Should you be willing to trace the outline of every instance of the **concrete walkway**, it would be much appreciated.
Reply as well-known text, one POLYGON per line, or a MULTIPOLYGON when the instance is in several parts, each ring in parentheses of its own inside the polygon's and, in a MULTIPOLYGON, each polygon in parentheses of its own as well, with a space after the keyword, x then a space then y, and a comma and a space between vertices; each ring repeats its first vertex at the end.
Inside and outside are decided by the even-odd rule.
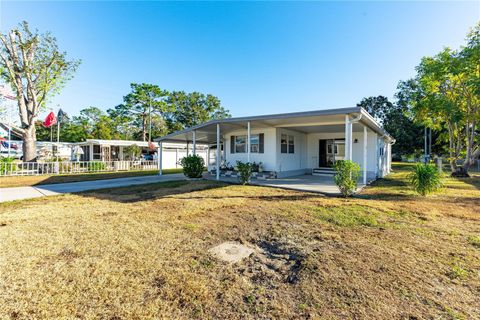
MULTIPOLYGON (((327 195, 336 196, 340 195, 340 191, 334 182, 333 177, 327 176, 318 176, 308 175, 301 175, 284 178, 261 180, 252 179, 250 183, 252 185, 275 187, 300 191, 320 193, 327 195)), ((238 183, 238 178, 222 177, 219 180, 230 183, 238 183)), ((215 176, 210 175, 205 178, 212 180, 215 179, 215 176)), ((364 185, 360 183, 358 185, 358 191, 362 189, 364 185)))
POLYGON ((170 174, 159 176, 146 176, 122 178, 77 182, 52 184, 34 186, 7 188, 0 188, 0 202, 2 202, 27 199, 60 194, 80 192, 85 191, 99 189, 123 187, 127 186, 147 184, 169 181, 184 180, 185 178, 182 172, 177 174, 170 174))

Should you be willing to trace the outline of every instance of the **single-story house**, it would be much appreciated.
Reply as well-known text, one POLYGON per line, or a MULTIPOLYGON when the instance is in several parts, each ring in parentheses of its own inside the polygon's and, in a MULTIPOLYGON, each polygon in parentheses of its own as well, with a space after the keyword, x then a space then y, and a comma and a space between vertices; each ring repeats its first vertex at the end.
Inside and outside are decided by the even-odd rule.
MULTIPOLYGON (((146 160, 157 161, 157 155, 158 147, 157 143, 152 151, 149 147, 148 142, 144 141, 116 140, 87 139, 83 142, 75 143, 73 144, 82 148, 83 152, 80 156, 80 161, 124 161, 129 160, 124 148, 134 145, 136 145, 141 148, 141 157, 146 160)), ((188 154, 193 152, 193 147, 187 144, 167 143, 162 146, 163 148, 162 167, 167 169, 181 167, 178 163, 180 159, 188 154)), ((204 158, 205 162, 207 159, 207 150, 206 146, 199 143, 196 147, 196 153, 204 158)))
POLYGON ((391 171, 391 146, 395 141, 370 114, 360 107, 345 108, 243 117, 214 120, 155 139, 161 146, 167 143, 192 144, 194 152, 197 144, 208 145, 207 160, 210 170, 216 174, 216 179, 220 178, 221 168, 232 166, 238 161, 262 163, 263 170, 270 172, 270 176, 280 178, 308 174, 318 175, 333 174, 332 167, 337 159, 350 159, 360 164, 364 183, 386 175, 391 171))

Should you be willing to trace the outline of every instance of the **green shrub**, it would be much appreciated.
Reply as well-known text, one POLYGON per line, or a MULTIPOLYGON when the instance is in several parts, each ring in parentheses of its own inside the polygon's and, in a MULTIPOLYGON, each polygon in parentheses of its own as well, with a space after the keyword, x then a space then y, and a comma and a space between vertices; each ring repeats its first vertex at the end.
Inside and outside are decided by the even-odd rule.
POLYGON ((421 195, 424 196, 437 190, 442 186, 441 174, 435 165, 431 164, 416 163, 412 171, 409 176, 410 181, 413 186, 414 190, 421 195))
POLYGON ((88 162, 88 171, 103 171, 106 169, 106 165, 104 162, 98 161, 90 161, 92 162, 88 162))
POLYGON ((334 168, 335 170, 334 180, 340 191, 343 196, 346 197, 351 196, 356 191, 357 187, 357 182, 360 175, 360 166, 356 163, 350 160, 339 160, 335 162, 334 168))
POLYGON ((190 178, 201 178, 204 168, 205 164, 203 158, 197 155, 189 155, 181 159, 180 163, 183 168, 184 175, 190 178))
POLYGON ((250 182, 250 181, 252 174, 253 165, 249 162, 244 162, 238 161, 236 162, 238 170, 238 171, 240 175, 239 178, 242 184, 244 185, 250 182))
POLYGON ((128 160, 135 160, 140 157, 142 149, 138 145, 134 144, 124 148, 124 152, 128 160))
POLYGON ((5 173, 12 172, 17 170, 17 166, 13 164, 15 160, 13 157, 3 157, 5 158, 0 158, 0 173, 5 173))

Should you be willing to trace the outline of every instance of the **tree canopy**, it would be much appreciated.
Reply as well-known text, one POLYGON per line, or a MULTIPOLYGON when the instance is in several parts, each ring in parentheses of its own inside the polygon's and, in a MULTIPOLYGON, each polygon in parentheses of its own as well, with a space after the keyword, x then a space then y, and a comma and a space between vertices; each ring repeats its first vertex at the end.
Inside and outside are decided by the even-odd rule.
MULTIPOLYGON (((145 84, 131 84, 132 91, 123 97, 124 103, 106 111, 96 107, 88 107, 80 111, 78 116, 73 116, 71 120, 61 122, 60 141, 77 142, 93 139, 146 140, 150 139, 149 128, 151 122, 151 138, 159 137, 174 131, 214 119, 230 117, 229 113, 221 104, 218 98, 210 94, 206 95, 198 92, 188 93, 181 91, 170 92, 160 89, 157 85, 145 84)), ((37 121, 36 126, 40 140, 50 141, 50 129, 44 128, 41 121, 37 121)))
POLYGON ((451 170, 456 174, 463 175, 474 161, 480 154, 480 145, 478 127, 480 119, 480 22, 467 36, 466 45, 457 50, 446 48, 433 57, 424 57, 416 68, 416 76, 412 79, 400 83, 399 90, 403 100, 410 106, 414 117, 416 121, 439 132, 445 131, 447 135, 441 135, 448 143, 448 151, 451 170), (462 163, 459 167, 457 163, 461 159, 462 163))

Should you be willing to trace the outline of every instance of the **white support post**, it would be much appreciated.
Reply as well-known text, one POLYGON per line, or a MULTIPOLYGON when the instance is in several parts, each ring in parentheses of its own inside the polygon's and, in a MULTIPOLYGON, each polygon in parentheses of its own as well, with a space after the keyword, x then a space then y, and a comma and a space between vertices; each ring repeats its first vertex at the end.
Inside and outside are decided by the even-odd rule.
POLYGON ((162 169, 162 152, 163 147, 162 142, 159 142, 159 146, 157 150, 158 154, 157 156, 158 164, 159 175, 161 176, 163 174, 162 169))
POLYGON ((196 130, 193 130, 193 155, 196 155, 196 130))
POLYGON ((249 120, 247 123, 247 162, 250 162, 251 144, 251 125, 249 120))
POLYGON ((366 185, 367 183, 367 139, 368 137, 367 128, 368 127, 364 126, 363 139, 363 184, 366 185))
POLYGON ((346 116, 345 114, 345 160, 352 160, 351 153, 352 148, 351 147, 352 143, 351 138, 351 125, 348 113, 346 116))
POLYGON ((210 147, 211 146, 207 145, 207 152, 206 150, 207 154, 206 156, 207 158, 207 171, 208 171, 210 164, 210 147))
POLYGON ((93 155, 94 149, 93 144, 89 144, 89 161, 93 161, 93 155))
POLYGON ((216 143, 217 141, 216 158, 216 180, 220 180, 220 163, 221 159, 220 154, 220 125, 218 122, 217 125, 216 131, 217 136, 216 143))
POLYGON ((175 168, 178 168, 178 148, 175 148, 175 168))

